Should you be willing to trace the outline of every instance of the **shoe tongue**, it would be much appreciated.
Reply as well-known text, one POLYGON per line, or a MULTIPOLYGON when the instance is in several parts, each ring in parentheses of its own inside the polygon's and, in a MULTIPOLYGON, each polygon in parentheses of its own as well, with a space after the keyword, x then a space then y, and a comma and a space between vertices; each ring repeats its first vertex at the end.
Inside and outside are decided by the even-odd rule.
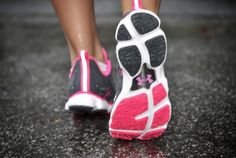
POLYGON ((99 61, 97 62, 100 69, 104 72, 106 71, 107 67, 108 66, 104 63, 99 61))

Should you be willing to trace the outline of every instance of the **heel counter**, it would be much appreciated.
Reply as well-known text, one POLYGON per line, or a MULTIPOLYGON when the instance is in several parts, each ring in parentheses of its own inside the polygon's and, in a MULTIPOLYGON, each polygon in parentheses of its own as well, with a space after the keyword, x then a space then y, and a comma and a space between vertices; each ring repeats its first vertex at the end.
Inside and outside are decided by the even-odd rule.
POLYGON ((69 96, 72 96, 74 93, 79 92, 88 92, 90 89, 90 77, 89 60, 89 56, 87 51, 84 51, 82 50, 79 55, 76 59, 70 70, 69 79, 69 83, 68 88, 69 96))
POLYGON ((71 69, 70 70, 69 78, 68 89, 69 96, 70 96, 79 91, 81 91, 81 77, 80 79, 81 73, 81 67, 80 69, 81 62, 79 58, 77 58, 74 63, 71 69))
POLYGON ((89 59, 90 61, 88 51, 84 50, 81 50, 80 54, 81 64, 81 90, 84 92, 89 92, 90 90, 90 68, 89 59))
POLYGON ((96 61, 92 60, 90 60, 90 67, 92 72, 90 80, 91 86, 90 91, 95 94, 96 94, 101 97, 105 99, 110 102, 113 101, 113 100, 115 93, 114 87, 112 82, 111 73, 106 76, 104 74, 100 69, 96 61))

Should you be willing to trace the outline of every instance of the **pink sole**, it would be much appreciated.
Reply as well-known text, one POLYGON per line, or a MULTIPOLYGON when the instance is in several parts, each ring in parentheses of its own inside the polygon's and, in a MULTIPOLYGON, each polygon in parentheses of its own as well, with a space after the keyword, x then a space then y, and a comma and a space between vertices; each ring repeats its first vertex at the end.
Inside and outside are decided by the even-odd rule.
POLYGON ((153 120, 151 128, 152 126, 152 128, 156 128, 162 125, 163 125, 169 121, 170 117, 170 106, 168 105, 166 105, 154 113, 154 117, 153 120))
POLYGON ((137 137, 140 136, 141 133, 132 132, 128 132, 116 131, 111 131, 110 133, 112 137, 117 138, 129 140, 133 140, 132 139, 137 137))
POLYGON ((162 101, 167 95, 165 90, 162 84, 159 84, 153 88, 152 91, 153 95, 153 99, 154 105, 156 105, 162 101))
POLYGON ((148 132, 139 139, 143 140, 149 140, 149 139, 157 137, 164 133, 165 129, 158 129, 160 130, 156 130, 148 132))
MULTIPOLYGON (((112 119, 110 126, 110 130, 111 136, 115 138, 132 140, 133 139, 138 139, 145 140, 157 137, 162 134, 165 130, 165 128, 161 128, 161 126, 167 123, 170 119, 170 105, 165 105, 154 113, 152 124, 150 129, 145 129, 146 127, 148 120, 148 116, 140 119, 135 119, 137 116, 147 111, 148 109, 148 98, 146 93, 142 93, 135 96, 130 97, 122 100, 120 102, 117 106, 110 119, 112 119), (144 135, 144 130, 145 130, 145 134, 144 135)), ((153 88, 152 91, 154 105, 157 106, 167 95, 165 90, 162 84, 159 84, 153 88)))
POLYGON ((136 96, 128 98, 127 98, 121 101, 119 105, 117 106, 116 111, 113 115, 112 120, 111 128, 115 129, 130 130, 142 130, 145 128, 147 121, 148 118, 145 118, 138 120, 135 119, 136 116, 148 110, 148 105, 147 98, 146 94, 141 94, 136 96))

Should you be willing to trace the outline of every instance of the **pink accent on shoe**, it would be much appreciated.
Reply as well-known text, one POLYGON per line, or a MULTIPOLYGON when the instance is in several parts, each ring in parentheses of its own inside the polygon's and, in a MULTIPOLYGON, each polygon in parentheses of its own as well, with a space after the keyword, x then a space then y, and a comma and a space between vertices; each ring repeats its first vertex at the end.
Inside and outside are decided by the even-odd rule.
POLYGON ((148 118, 144 118, 137 120, 134 118, 138 115, 148 110, 148 104, 147 95, 143 93, 133 97, 127 98, 121 101, 116 108, 112 117, 112 122, 111 127, 112 129, 131 130, 143 130, 145 129, 148 118))
POLYGON ((143 8, 142 0, 132 0, 132 10, 141 9, 143 8))
POLYGON ((72 66, 69 73, 69 79, 71 79, 74 69, 72 66))
POLYGON ((141 86, 145 84, 147 81, 150 85, 153 81, 152 79, 152 75, 148 74, 147 77, 143 76, 145 77, 140 76, 137 78, 135 79, 138 81, 138 85, 141 86))
POLYGON ((153 88, 152 91, 153 95, 154 105, 156 105, 162 101, 167 95, 167 94, 162 84, 159 84, 153 88))
MULTIPOLYGON (((105 98, 98 95, 92 92, 87 92, 79 91, 69 96, 69 98, 73 97, 80 94, 87 94, 92 95, 100 99, 105 100, 107 100, 105 98)), ((113 102, 110 102, 106 101, 109 105, 113 105, 113 102)))
POLYGON ((98 62, 95 58, 90 56, 90 60, 93 60, 97 65, 102 75, 105 77, 109 76, 112 70, 112 65, 110 61, 111 60, 108 60, 105 62, 106 66, 106 71, 102 71, 99 66, 98 62))
MULTIPOLYGON (((88 51, 86 51, 86 59, 91 60, 93 60, 97 65, 102 75, 105 77, 109 76, 112 70, 112 66, 111 62, 108 58, 107 52, 103 47, 102 49, 102 53, 105 61, 106 67, 106 71, 102 71, 99 66, 97 59, 93 57, 88 54, 88 51)), ((75 65, 78 60, 81 60, 81 56, 79 55, 74 61, 70 70, 69 77, 70 80, 72 76, 72 75, 74 72, 75 65)), ((89 63, 88 61, 87 63, 89 63)))
POLYGON ((106 91, 106 92, 103 97, 105 98, 111 94, 111 91, 110 90, 106 91))
POLYGON ((129 140, 133 140, 131 139, 136 138, 141 135, 139 134, 141 133, 133 132, 129 132, 115 131, 111 131, 110 133, 112 137, 117 138, 118 138, 129 140))
POLYGON ((149 140, 149 139, 157 137, 164 133, 165 129, 160 129, 156 130, 148 132, 139 139, 143 140, 149 140))
POLYGON ((88 61, 90 54, 89 56, 89 52, 86 50, 82 50, 80 51, 84 51, 85 55, 85 57, 88 61))
POLYGON ((106 67, 106 71, 102 71, 99 66, 97 59, 91 56, 90 55, 89 59, 94 61, 97 65, 101 73, 104 77, 106 77, 110 75, 112 70, 112 66, 111 62, 108 58, 107 52, 103 47, 102 49, 102 53, 105 61, 106 67))
POLYGON ((79 59, 80 61, 80 56, 78 56, 74 61, 70 70, 69 77, 69 79, 71 79, 72 75, 74 72, 75 64, 76 64, 79 59))
MULTIPOLYGON (((109 107, 110 106, 113 106, 114 103, 112 102, 108 102, 109 107)), ((110 114, 110 113, 109 112, 109 114, 110 114)))
MULTIPOLYGON (((119 104, 114 108, 116 108, 111 117, 110 132, 112 137, 131 140, 132 139, 138 139, 145 140, 160 136, 165 130, 166 128, 165 124, 167 124, 170 119, 171 112, 170 105, 167 104, 162 107, 155 112, 153 118, 151 127, 148 129, 146 129, 147 121, 149 116, 139 119, 137 119, 137 116, 147 111, 148 111, 148 100, 147 95, 146 93, 142 93, 128 98, 125 98, 119 102, 119 104)), ((152 94, 153 100, 156 106, 164 99, 167 95, 166 91, 161 83, 155 86, 154 86, 152 90, 152 94)))
POLYGON ((147 75, 147 80, 145 80, 149 82, 150 85, 153 81, 152 78, 152 75, 150 74, 147 75))
POLYGON ((166 124, 170 119, 170 106, 168 105, 166 105, 154 113, 154 115, 153 122, 151 127, 153 128, 157 128, 159 126, 166 124))

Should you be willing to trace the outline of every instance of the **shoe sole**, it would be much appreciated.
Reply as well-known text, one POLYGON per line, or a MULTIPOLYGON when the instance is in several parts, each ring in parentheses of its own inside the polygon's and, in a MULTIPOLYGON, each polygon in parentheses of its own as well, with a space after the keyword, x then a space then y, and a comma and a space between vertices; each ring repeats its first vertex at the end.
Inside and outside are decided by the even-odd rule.
POLYGON ((106 100, 94 95, 85 93, 80 93, 78 94, 73 96, 69 98, 69 99, 65 105, 65 110, 68 111, 81 115, 88 114, 94 114, 109 113, 111 110, 111 104, 109 104, 106 100))
POLYGON ((138 139, 145 140, 160 136, 166 129, 171 116, 171 105, 168 96, 168 84, 164 73, 163 66, 166 58, 167 48, 167 41, 164 33, 160 28, 160 20, 155 14, 149 11, 140 9, 131 12, 123 19, 119 22, 116 32, 116 38, 117 42, 116 53, 119 65, 123 72, 123 82, 122 89, 112 109, 109 124, 109 130, 112 137, 116 138, 132 140, 133 139, 138 139), (131 90, 134 83, 134 79, 142 72, 143 65, 147 66, 149 70, 153 71, 155 75, 155 81, 147 88, 143 88, 131 90))

